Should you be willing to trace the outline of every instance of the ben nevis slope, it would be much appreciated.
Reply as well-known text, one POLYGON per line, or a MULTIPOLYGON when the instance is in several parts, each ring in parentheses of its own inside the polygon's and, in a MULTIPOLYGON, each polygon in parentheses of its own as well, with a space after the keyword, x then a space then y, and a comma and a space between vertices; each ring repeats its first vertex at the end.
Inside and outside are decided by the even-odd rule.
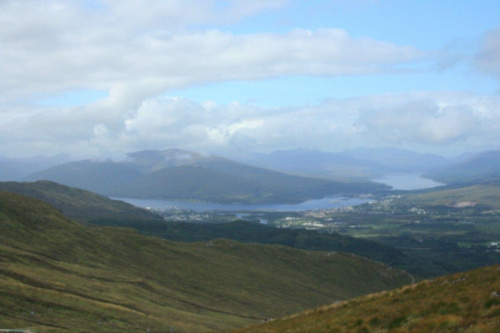
POLYGON ((46 203, 16 194, 0 191, 0 322, 3 328, 29 328, 41 332, 137 332, 150 330, 154 332, 193 332, 234 328, 260 322, 264 318, 275 318, 316 306, 376 291, 391 289, 411 282, 411 277, 406 273, 354 255, 329 252, 311 252, 273 245, 245 244, 224 240, 195 243, 178 243, 141 235, 132 229, 92 227, 70 220, 46 203))

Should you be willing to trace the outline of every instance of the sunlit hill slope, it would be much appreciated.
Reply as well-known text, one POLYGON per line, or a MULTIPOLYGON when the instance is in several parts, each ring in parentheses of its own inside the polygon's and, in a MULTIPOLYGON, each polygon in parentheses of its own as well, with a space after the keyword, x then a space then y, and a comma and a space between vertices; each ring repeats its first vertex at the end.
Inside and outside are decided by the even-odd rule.
POLYGON ((246 244, 223 240, 199 243, 178 243, 141 235, 131 229, 88 227, 68 219, 57 210, 43 202, 15 194, 0 191, 0 322, 3 328, 32 328, 40 332, 124 332, 145 331, 149 328, 154 332, 191 332, 234 328, 260 322, 264 318, 275 318, 331 302, 381 290, 388 290, 411 282, 411 277, 404 273, 353 255, 329 252, 309 252, 281 246, 246 244))
POLYGON ((270 333, 281 332, 390 332, 480 332, 489 333, 500 332, 500 266, 493 266, 422 282, 395 290, 362 297, 336 304, 311 310, 258 326, 249 327, 234 331, 239 333, 248 332, 270 333))

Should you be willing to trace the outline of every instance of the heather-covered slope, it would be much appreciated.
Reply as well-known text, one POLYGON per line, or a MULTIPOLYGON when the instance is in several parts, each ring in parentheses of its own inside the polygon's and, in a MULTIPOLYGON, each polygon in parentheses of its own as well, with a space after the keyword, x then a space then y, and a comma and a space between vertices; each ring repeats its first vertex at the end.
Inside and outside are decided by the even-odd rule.
POLYGON ((344 302, 307 311, 261 325, 233 331, 239 333, 256 332, 260 333, 295 332, 407 332, 478 332, 489 333, 500 332, 500 266, 493 266, 423 282, 392 291, 366 296, 344 302))

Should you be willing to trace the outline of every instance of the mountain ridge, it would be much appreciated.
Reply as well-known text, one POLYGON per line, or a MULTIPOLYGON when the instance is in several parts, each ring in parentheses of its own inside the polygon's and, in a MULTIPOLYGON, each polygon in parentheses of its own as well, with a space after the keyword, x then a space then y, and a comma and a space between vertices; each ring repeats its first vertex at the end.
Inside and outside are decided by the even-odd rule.
POLYGON ((102 219, 128 221, 156 221, 160 222, 164 220, 158 215, 144 209, 136 207, 122 201, 113 200, 101 195, 81 189, 70 187, 46 180, 31 182, 0 182, 0 190, 16 193, 38 199, 47 203, 55 207, 64 213, 64 215, 70 218, 92 223, 93 220, 102 219))
POLYGON ((418 153, 408 150, 390 147, 377 148, 359 147, 359 148, 337 152, 327 152, 304 148, 300 148, 289 150, 280 150, 265 154, 257 154, 240 160, 250 164, 275 170, 280 170, 299 175, 308 176, 325 177, 329 179, 366 179, 390 174, 422 172, 449 163, 448 159, 438 155, 418 153))
POLYGON ((426 173, 424 176, 447 184, 456 183, 477 182, 495 179, 500 179, 500 150, 491 150, 476 154, 475 154, 465 159, 439 169, 426 173))
POLYGON ((361 194, 386 189, 386 186, 365 181, 351 182, 342 182, 315 178, 295 176, 238 163, 225 158, 207 156, 183 150, 170 150, 166 151, 146 151, 129 154, 130 159, 123 162, 110 162, 86 161, 72 162, 47 169, 26 177, 24 181, 48 180, 114 197, 127 197, 149 199, 173 199, 211 201, 227 203, 298 203, 327 196, 344 194, 348 195, 361 194))

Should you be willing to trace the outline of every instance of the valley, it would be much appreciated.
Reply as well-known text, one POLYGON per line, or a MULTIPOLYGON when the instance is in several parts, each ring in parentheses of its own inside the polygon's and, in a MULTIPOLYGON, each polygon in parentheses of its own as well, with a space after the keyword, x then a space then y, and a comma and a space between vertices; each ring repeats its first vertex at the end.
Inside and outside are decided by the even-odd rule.
POLYGON ((40 201, 16 194, 0 192, 0 321, 5 328, 28 327, 38 332, 93 332, 97 330, 107 332, 154 331, 193 332, 233 328, 259 322, 263 319, 279 317, 312 307, 377 291, 391 289, 412 282, 413 278, 404 272, 355 255, 337 252, 312 252, 275 245, 245 244, 227 240, 218 240, 190 243, 173 242, 141 235, 132 229, 126 228, 88 226, 67 218, 59 211, 40 201))
MULTIPOLYGON (((305 230, 325 235, 340 234, 362 240, 368 240, 395 248, 405 254, 429 263, 426 269, 417 266, 413 263, 406 266, 392 262, 397 267, 408 270, 418 276, 427 277, 458 272, 500 262, 500 250, 494 244, 500 243, 500 231, 499 226, 500 212, 497 208, 486 205, 477 204, 469 194, 458 201, 453 200, 441 204, 433 199, 437 194, 430 193, 426 195, 388 195, 364 204, 334 208, 292 212, 270 211, 244 211, 240 212, 212 211, 199 212, 191 210, 167 209, 151 209, 168 221, 174 221, 179 224, 160 229, 152 227, 151 232, 144 227, 134 226, 144 232, 169 237, 166 230, 177 230, 176 235, 187 234, 177 239, 188 240, 197 238, 196 234, 212 235, 210 231, 216 228, 213 224, 220 224, 220 233, 216 232, 212 237, 227 237, 235 239, 235 235, 222 232, 224 226, 233 221, 242 220, 248 221, 258 226, 275 228, 279 230, 305 230), (186 230, 191 230, 191 238, 186 230), (433 205, 427 204, 432 199, 433 205)), ((264 241, 262 236, 247 239, 257 242, 264 241)), ((491 191, 484 189, 484 193, 488 193, 486 203, 491 199, 491 191)), ((325 245, 316 249, 329 249, 325 245)), ((500 194, 500 187, 494 190, 500 194)))
MULTIPOLYGON (((209 223, 229 223, 235 220, 244 220, 280 229, 300 229, 316 231, 322 234, 339 234, 376 242, 395 248, 405 254, 428 263, 426 268, 418 267, 414 264, 391 263, 397 267, 408 270, 417 276, 427 277, 458 272, 500 262, 500 252, 494 244, 498 244, 500 240, 500 231, 498 222, 500 218, 500 187, 498 183, 489 181, 483 184, 444 186, 412 191, 394 191, 374 196, 365 203, 347 200, 344 207, 341 201, 336 208, 292 211, 268 210, 205 210, 199 211, 167 208, 151 210, 161 215, 166 221, 196 223, 190 228, 193 235, 197 233, 194 229, 199 228, 201 233, 211 234, 202 224, 209 223)), ((215 235, 234 239, 234 235, 221 233, 215 235)), ((156 229, 155 233, 168 237, 165 232, 161 232, 156 229)), ((189 236, 182 236, 182 240, 190 240, 189 236)), ((251 241, 262 242, 256 236, 251 241)), ((316 249, 330 249, 320 246, 316 249)), ((422 186, 420 180, 416 186, 422 186)))
MULTIPOLYGON (((344 184, 336 190, 343 196, 309 200, 303 203, 266 201, 208 202, 190 196, 188 201, 140 199, 127 199, 128 203, 88 191, 47 180, 31 182, 0 182, 0 322, 10 328, 23 327, 42 332, 89 332, 168 331, 183 332, 226 331, 272 319, 270 326, 249 326, 248 331, 284 329, 291 318, 299 318, 298 331, 308 331, 305 327, 324 328, 308 323, 307 315, 314 314, 314 321, 323 321, 316 314, 348 307, 349 313, 340 312, 344 324, 328 323, 326 327, 344 327, 343 331, 368 331, 372 328, 393 329, 460 327, 498 327, 493 317, 498 303, 487 300, 474 284, 468 284, 462 301, 442 317, 429 317, 430 310, 424 309, 392 318, 392 301, 376 303, 384 309, 367 322, 354 315, 375 299, 408 295, 409 304, 421 296, 411 296, 414 290, 425 290, 434 278, 446 281, 480 281, 476 274, 491 276, 500 260, 500 183, 488 169, 476 178, 443 185, 408 174, 421 183, 406 190, 368 182, 332 182, 279 174, 223 160, 192 156, 187 160, 185 151, 139 153, 142 159, 128 165, 120 164, 116 178, 106 182, 124 182, 123 175, 142 170, 167 169, 189 162, 192 168, 212 172, 209 165, 234 175, 246 169, 246 180, 271 181, 278 188, 290 180, 292 185, 286 189, 311 199, 308 193, 319 184, 344 184), (474 304, 478 310, 468 317, 460 310, 474 304), (183 154, 181 160, 165 158, 165 154, 183 154), (306 318, 292 314, 306 310, 306 318), (462 274, 458 277, 440 278, 450 274, 462 274), (365 184, 353 191, 352 184, 365 184)), ((96 172, 97 180, 116 169, 116 163, 77 162, 71 172, 96 172)), ((187 179, 188 185, 218 191, 206 182, 195 184, 187 177, 177 177, 178 186, 187 179)), ((453 302, 445 297, 435 308, 440 311, 453 302)), ((495 278, 490 277, 484 286, 496 292, 495 278)), ((158 178, 154 189, 172 184, 158 178)), ((285 193, 283 188, 273 193, 285 193)))
POLYGON ((486 333, 500 333, 500 1, 296 0, 0 0, 0 333, 486 333))

